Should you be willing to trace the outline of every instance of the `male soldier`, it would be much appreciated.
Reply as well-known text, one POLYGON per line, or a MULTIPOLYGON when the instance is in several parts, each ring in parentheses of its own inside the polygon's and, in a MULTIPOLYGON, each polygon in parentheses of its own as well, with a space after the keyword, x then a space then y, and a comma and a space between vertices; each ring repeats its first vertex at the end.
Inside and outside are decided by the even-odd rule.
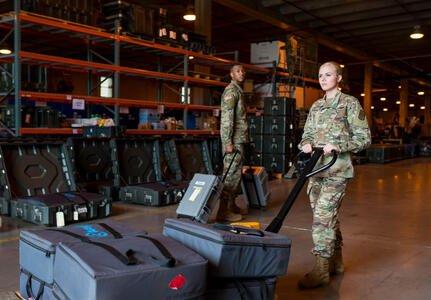
POLYGON ((341 74, 342 70, 338 63, 328 62, 322 65, 319 70, 319 82, 325 94, 323 98, 316 101, 311 108, 305 125, 301 143, 299 147, 304 153, 311 153, 313 146, 323 147, 324 155, 315 167, 317 168, 331 160, 330 154, 333 149, 339 153, 338 159, 332 167, 327 170, 316 175, 310 179, 307 190, 313 214, 312 234, 314 245, 312 252, 316 257, 316 262, 313 270, 305 275, 298 283, 300 288, 313 288, 330 283, 330 275, 344 273, 344 268, 341 249, 342 245, 342 239, 338 217, 338 213, 345 191, 348 179, 353 177, 353 168, 351 158, 351 152, 358 152, 370 145, 370 132, 364 112, 358 100, 352 96, 343 93, 338 90, 338 86, 342 78, 341 74))
POLYGON ((233 65, 230 71, 231 83, 225 89, 222 96, 221 107, 221 127, 220 132, 223 152, 226 154, 224 160, 224 174, 232 161, 232 165, 226 177, 217 218, 218 221, 226 221, 231 222, 240 221, 243 217, 238 213, 239 209, 235 203, 235 197, 239 194, 242 166, 242 161, 244 153, 244 143, 248 143, 248 128, 246 114, 246 108, 242 89, 239 85, 244 81, 245 75, 245 71, 242 65, 233 65), (234 155, 235 150, 238 153, 234 155))

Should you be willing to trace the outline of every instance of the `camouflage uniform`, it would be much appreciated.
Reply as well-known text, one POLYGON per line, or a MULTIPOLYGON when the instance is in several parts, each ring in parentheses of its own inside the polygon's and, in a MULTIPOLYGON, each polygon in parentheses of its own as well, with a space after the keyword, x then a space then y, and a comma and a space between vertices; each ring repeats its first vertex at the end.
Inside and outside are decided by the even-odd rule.
MULTIPOLYGON (((342 239, 338 217, 338 211, 344 195, 348 179, 354 176, 351 158, 351 152, 359 152, 370 144, 370 132, 364 112, 358 100, 351 96, 338 92, 335 97, 327 102, 325 97, 316 101, 312 106, 309 113, 299 148, 306 144, 314 146, 323 146, 329 143, 339 148, 340 152, 337 160, 333 166, 327 170, 316 175, 310 179, 307 191, 313 212, 313 221, 312 232, 314 244, 313 254, 328 258, 332 256, 336 247, 341 247, 342 239)), ((320 159, 315 168, 322 166, 330 161, 331 156, 325 156, 320 159)))
MULTIPOLYGON (((248 143, 248 128, 245 102, 242 89, 235 81, 231 81, 231 83, 226 87, 222 96, 221 107, 221 119, 220 132, 223 152, 224 152, 228 144, 232 144, 235 149, 239 151, 226 178, 224 185, 223 196, 224 201, 234 200, 236 196, 239 192, 242 166, 242 161, 244 150, 244 143, 248 143)), ((225 173, 234 156, 234 153, 228 153, 224 159, 224 173, 225 173)))

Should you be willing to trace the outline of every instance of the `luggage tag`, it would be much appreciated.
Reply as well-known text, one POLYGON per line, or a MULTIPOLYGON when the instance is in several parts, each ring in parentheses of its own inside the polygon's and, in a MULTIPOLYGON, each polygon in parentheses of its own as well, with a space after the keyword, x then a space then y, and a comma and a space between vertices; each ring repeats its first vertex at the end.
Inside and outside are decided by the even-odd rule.
POLYGON ((56 225, 57 227, 61 227, 65 226, 65 224, 64 213, 60 211, 58 212, 56 212, 56 225))

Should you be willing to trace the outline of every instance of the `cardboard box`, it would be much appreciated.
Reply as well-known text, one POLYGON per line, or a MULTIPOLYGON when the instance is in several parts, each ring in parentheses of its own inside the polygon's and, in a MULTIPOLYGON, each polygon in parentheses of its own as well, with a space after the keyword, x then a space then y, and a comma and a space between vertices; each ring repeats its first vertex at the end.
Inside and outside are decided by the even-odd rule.
POLYGON ((285 43, 280 41, 274 41, 270 42, 251 43, 251 54, 250 63, 258 65, 262 67, 273 67, 273 62, 275 61, 278 67, 282 68, 286 68, 286 60, 285 43))

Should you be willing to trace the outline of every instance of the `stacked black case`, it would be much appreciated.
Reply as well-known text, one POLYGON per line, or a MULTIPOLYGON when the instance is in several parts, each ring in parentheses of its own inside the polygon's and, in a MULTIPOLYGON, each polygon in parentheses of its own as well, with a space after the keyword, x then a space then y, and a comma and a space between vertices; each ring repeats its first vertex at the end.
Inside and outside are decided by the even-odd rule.
POLYGON ((295 140, 295 109, 296 111, 295 99, 283 97, 269 97, 264 99, 264 113, 262 133, 263 138, 260 140, 256 140, 256 146, 258 146, 260 142, 262 144, 263 164, 269 173, 287 173, 291 165, 295 152, 296 143, 295 140))

